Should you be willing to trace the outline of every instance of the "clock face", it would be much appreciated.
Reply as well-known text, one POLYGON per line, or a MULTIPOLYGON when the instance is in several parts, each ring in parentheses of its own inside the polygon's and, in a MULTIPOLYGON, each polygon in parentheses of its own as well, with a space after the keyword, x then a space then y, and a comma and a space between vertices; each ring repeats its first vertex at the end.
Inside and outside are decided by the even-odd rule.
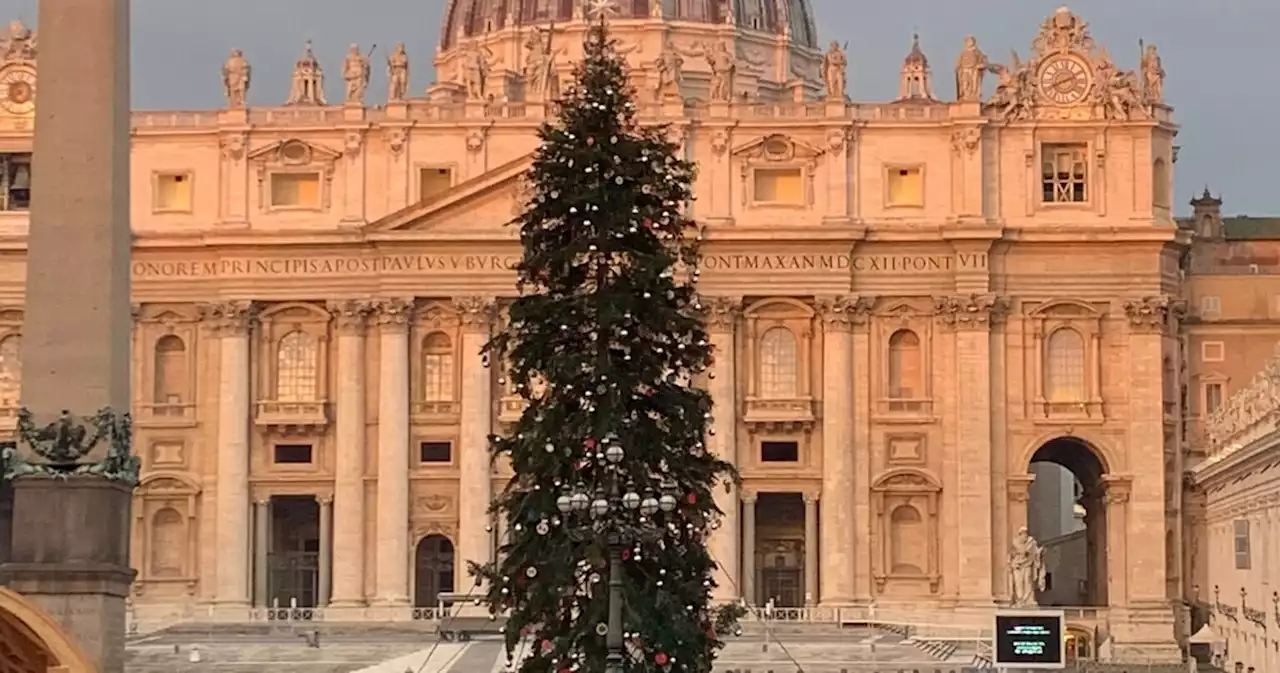
POLYGON ((1060 105, 1069 105, 1077 103, 1084 99, 1091 84, 1091 73, 1087 65, 1078 59, 1068 56, 1060 56, 1047 61, 1041 68, 1038 79, 1041 93, 1048 101, 1060 105))
POLYGON ((0 108, 14 114, 26 114, 32 111, 35 103, 36 85, 36 78, 33 71, 23 68, 15 68, 0 71, 0 108))

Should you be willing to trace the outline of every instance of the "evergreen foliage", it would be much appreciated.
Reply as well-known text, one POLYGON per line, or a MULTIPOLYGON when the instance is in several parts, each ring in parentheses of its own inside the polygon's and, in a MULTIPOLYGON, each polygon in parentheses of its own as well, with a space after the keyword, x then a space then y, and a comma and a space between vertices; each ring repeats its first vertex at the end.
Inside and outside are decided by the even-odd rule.
POLYGON ((640 127, 623 62, 603 22, 587 34, 584 57, 561 101, 559 115, 540 129, 541 144, 528 175, 530 192, 525 212, 516 219, 525 252, 518 267, 520 295, 509 307, 509 320, 485 348, 490 361, 504 364, 528 407, 507 436, 491 438, 494 459, 508 458, 515 474, 492 506, 509 531, 494 563, 471 568, 486 588, 490 613, 507 616, 506 643, 512 656, 529 643, 520 673, 601 673, 605 671, 610 543, 621 546, 624 572, 624 626, 627 672, 705 673, 741 614, 739 606, 712 606, 715 564, 705 543, 721 514, 713 500, 712 487, 736 477, 731 466, 710 453, 704 443, 712 406, 710 396, 690 383, 713 362, 696 292, 698 226, 683 213, 692 199, 693 164, 680 158, 664 127, 640 127))

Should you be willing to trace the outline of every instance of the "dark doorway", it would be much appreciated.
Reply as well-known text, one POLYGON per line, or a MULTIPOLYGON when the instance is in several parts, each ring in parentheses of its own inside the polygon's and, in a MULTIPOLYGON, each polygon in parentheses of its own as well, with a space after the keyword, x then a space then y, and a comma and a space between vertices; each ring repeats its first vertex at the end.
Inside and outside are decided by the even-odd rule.
POLYGON ((1105 469, 1097 453, 1085 442, 1076 438, 1064 437, 1049 441, 1038 449, 1031 459, 1030 471, 1036 475, 1027 504, 1028 530, 1044 550, 1046 573, 1050 578, 1037 600, 1044 606, 1107 606, 1107 537, 1104 475, 1105 469))
POLYGON ((439 602, 439 594, 454 592, 454 546, 450 540, 441 535, 428 535, 420 540, 415 549, 415 607, 435 607, 439 602))
POLYGON ((757 538, 754 553, 757 576, 755 604, 761 606, 772 600, 775 607, 786 608, 803 607, 805 603, 804 562, 805 553, 804 504, 802 495, 798 493, 760 493, 755 508, 757 538))
POLYGON ((274 496, 271 501, 270 552, 268 558, 268 589, 269 603, 281 607, 289 607, 295 604, 300 608, 316 608, 319 591, 319 505, 313 496, 274 496))

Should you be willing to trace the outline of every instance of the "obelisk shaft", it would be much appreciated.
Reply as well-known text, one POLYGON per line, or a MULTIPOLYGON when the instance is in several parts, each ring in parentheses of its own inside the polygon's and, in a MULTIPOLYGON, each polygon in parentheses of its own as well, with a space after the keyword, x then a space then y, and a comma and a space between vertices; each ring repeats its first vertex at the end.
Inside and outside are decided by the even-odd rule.
MULTIPOLYGON (((21 402, 38 428, 52 422, 64 408, 84 422, 106 406, 125 414, 130 407, 130 165, 129 0, 40 0, 37 61, 40 83, 36 101, 30 232, 28 236, 21 402)), ((15 479, 12 556, 2 568, 4 580, 59 622, 99 673, 124 673, 125 599, 135 574, 128 559, 132 483, 113 477, 81 475, 65 479, 36 475, 15 479)), ((104 459, 105 441, 88 460, 104 459)))
POLYGON ((21 403, 34 414, 37 424, 48 423, 62 408, 87 417, 106 405, 124 413, 130 405, 129 343, 131 330, 130 267, 131 242, 130 207, 129 0, 40 0, 37 64, 40 80, 36 109, 30 232, 28 240, 21 403))

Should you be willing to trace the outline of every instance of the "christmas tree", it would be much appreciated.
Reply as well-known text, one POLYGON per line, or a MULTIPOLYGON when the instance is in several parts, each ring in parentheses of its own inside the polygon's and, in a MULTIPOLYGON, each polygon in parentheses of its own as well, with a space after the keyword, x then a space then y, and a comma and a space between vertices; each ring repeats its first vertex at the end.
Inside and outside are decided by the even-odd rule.
POLYGON ((506 362, 512 382, 529 406, 507 436, 491 438, 494 456, 509 458, 514 475, 492 507, 506 522, 506 537, 499 545, 498 562, 471 568, 486 588, 490 613, 507 617, 505 634, 509 657, 526 641, 521 673, 708 672, 726 634, 736 629, 740 607, 711 605, 716 564, 705 544, 720 515, 711 492, 718 482, 735 478, 731 466, 709 453, 704 442, 713 406, 708 394, 689 383, 713 362, 695 288, 699 229, 685 214, 695 169, 668 139, 665 128, 639 126, 625 67, 602 19, 585 37, 585 55, 559 105, 558 118, 540 128, 541 144, 528 175, 529 196, 524 213, 516 219, 524 250, 518 269, 520 296, 509 306, 509 321, 485 348, 491 362, 506 362))

